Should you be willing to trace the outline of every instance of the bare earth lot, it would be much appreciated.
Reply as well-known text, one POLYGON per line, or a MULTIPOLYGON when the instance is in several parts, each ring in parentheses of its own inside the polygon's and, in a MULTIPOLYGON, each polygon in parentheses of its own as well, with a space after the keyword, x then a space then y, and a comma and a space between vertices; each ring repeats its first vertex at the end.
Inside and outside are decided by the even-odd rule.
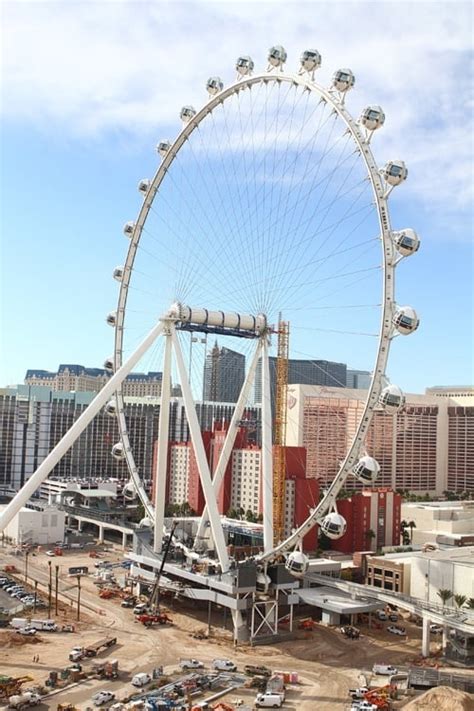
MULTIPOLYGON (((367 682, 372 676, 370 671, 374 662, 383 662, 403 667, 417 657, 421 648, 421 631, 411 623, 403 622, 408 631, 407 639, 395 637, 384 630, 369 630, 362 626, 360 640, 347 640, 339 631, 318 625, 313 632, 299 631, 296 639, 266 646, 233 648, 230 631, 223 629, 222 611, 216 611, 212 619, 212 634, 210 639, 196 640, 190 636, 193 631, 203 630, 207 623, 207 611, 194 609, 185 601, 175 601, 168 609, 175 625, 148 629, 136 622, 131 610, 120 608, 120 600, 101 600, 91 577, 82 577, 81 599, 83 604, 80 623, 76 622, 76 579, 67 578, 67 568, 72 565, 87 565, 93 571, 95 561, 83 552, 65 551, 64 557, 51 559, 53 566, 60 564, 60 611, 58 623, 71 622, 76 624, 76 633, 38 633, 35 639, 0 630, 0 673, 13 676, 29 675, 37 683, 43 684, 52 670, 59 671, 68 665, 68 652, 75 645, 86 645, 110 634, 117 636, 117 645, 84 664, 84 669, 91 667, 93 662, 108 659, 119 659, 120 679, 116 681, 91 680, 52 696, 45 708, 56 709, 58 703, 74 703, 79 709, 85 709, 93 693, 101 689, 112 689, 119 700, 131 693, 130 679, 135 673, 163 666, 167 675, 176 670, 180 658, 193 656, 208 665, 216 657, 231 658, 241 668, 246 664, 264 664, 275 670, 299 672, 300 684, 289 686, 285 708, 301 711, 329 711, 348 708, 348 689, 358 685, 360 672, 367 672, 367 682), (39 654, 39 662, 32 661, 39 654)), ((43 553, 29 559, 29 575, 46 584, 48 576, 47 558, 43 553)), ((228 696, 228 702, 240 697, 251 703, 255 697, 255 690, 240 689, 228 696)), ((24 559, 2 554, 0 566, 14 563, 21 572, 24 568, 24 559)), ((106 560, 121 560, 122 552, 107 553, 106 560)), ((35 616, 48 617, 47 608, 35 616)), ((379 683, 384 684, 387 680, 381 677, 379 683)), ((455 705, 450 705, 450 711, 455 711, 455 705)))

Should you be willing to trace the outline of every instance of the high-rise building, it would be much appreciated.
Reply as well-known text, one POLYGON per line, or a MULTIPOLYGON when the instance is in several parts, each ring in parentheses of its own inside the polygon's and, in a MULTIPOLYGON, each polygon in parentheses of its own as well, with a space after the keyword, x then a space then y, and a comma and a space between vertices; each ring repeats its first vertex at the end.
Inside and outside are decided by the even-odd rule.
POLYGON ((211 351, 207 354, 204 368, 203 391, 203 401, 228 403, 237 402, 245 377, 245 355, 225 347, 219 348, 217 341, 211 351))
POLYGON ((337 510, 345 519, 347 523, 347 528, 344 536, 331 542, 331 548, 347 554, 357 551, 375 551, 385 546, 398 546, 400 542, 401 504, 401 496, 389 488, 371 488, 357 493, 348 498, 337 500, 337 510))
MULTIPOLYGON (((89 368, 76 364, 61 364, 56 372, 50 371, 33 369, 27 370, 24 383, 30 385, 48 387, 55 391, 74 392, 99 392, 111 376, 106 370, 99 368, 89 368)), ((147 373, 130 373, 123 382, 121 388, 124 396, 140 397, 149 396, 161 396, 162 372, 149 372, 147 373)))
MULTIPOLYGON (((406 394, 406 406, 397 414, 389 414, 381 410, 375 411, 366 442, 367 453, 376 458, 381 466, 377 486, 440 495, 446 490, 469 491, 474 487, 474 390, 470 396, 463 391, 461 407, 452 397, 439 396, 430 389, 425 395, 406 394)), ((365 405, 366 392, 361 390, 299 385, 290 385, 288 389, 288 412, 287 445, 305 447, 307 454, 307 472, 309 477, 319 478, 323 487, 329 485, 334 478, 354 436, 365 405)), ((349 479, 346 486, 350 489, 361 489, 362 485, 354 479, 349 479)), ((446 388, 451 394, 457 389, 446 388)))
MULTIPOLYGON (((39 386, 18 385, 14 388, 0 389, 0 486, 19 488, 27 480, 82 413, 95 396, 94 392, 62 392, 39 386)), ((111 455, 112 445, 121 440, 116 419, 107 415, 102 409, 71 448, 53 470, 52 475, 60 478, 91 479, 110 477, 125 478, 129 476, 125 461, 117 462, 111 455)), ((134 458, 142 478, 151 482, 152 474, 153 445, 157 437, 161 399, 155 396, 138 397, 126 396, 125 401, 125 416, 134 458)), ((197 403, 196 411, 203 430, 210 430, 215 422, 230 421, 235 407, 232 403, 197 403)), ((169 438, 173 442, 189 442, 189 431, 183 400, 179 398, 171 398, 169 438)), ((249 442, 256 442, 260 424, 260 407, 245 408, 241 423, 249 442)))
MULTIPOLYGON (((346 364, 324 360, 309 360, 289 359, 288 364, 288 384, 300 384, 342 387, 346 387, 346 364)), ((272 397, 272 403, 274 406, 276 382, 276 372, 277 358, 272 356, 269 359, 270 381, 270 385, 272 397)), ((258 362, 256 373, 254 391, 254 399, 255 403, 261 403, 262 393, 261 361, 258 362)))
POLYGON ((357 370, 351 369, 347 369, 346 378, 346 387, 353 389, 360 389, 367 390, 370 386, 371 381, 372 377, 371 372, 367 371, 357 370))
MULTIPOLYGON (((246 514, 250 511, 256 518, 263 513, 261 469, 261 450, 258 445, 248 442, 246 429, 241 427, 237 433, 235 442, 218 495, 218 509, 221 514, 226 514, 231 510, 246 514)), ((309 480, 306 475, 306 454, 303 447, 290 447, 285 449, 286 475, 285 519, 285 537, 305 521, 311 509, 316 507, 319 500, 319 482, 314 478, 309 480)), ((187 502, 196 514, 201 514, 205 505, 205 501, 193 448, 191 443, 170 443, 168 460, 167 481, 167 502, 178 504, 187 502)), ((205 452, 211 473, 215 472, 228 429, 228 422, 215 423, 213 430, 202 433, 205 452)), ((304 539, 304 550, 315 550, 317 541, 317 530, 315 527, 304 539)))

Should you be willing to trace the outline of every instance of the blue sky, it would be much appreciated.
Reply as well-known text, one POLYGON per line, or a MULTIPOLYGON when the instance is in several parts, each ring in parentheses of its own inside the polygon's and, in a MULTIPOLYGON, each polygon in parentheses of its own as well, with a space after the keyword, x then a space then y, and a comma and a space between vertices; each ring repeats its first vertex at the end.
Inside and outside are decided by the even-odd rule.
MULTIPOLYGON (((288 66, 296 68, 301 50, 316 46, 324 58, 317 80, 327 86, 335 69, 349 65, 356 75, 356 86, 347 103, 355 116, 368 103, 381 103, 387 116, 386 124, 373 140, 374 153, 381 166, 390 157, 405 159, 410 176, 391 201, 392 223, 397 227, 415 227, 423 242, 419 254, 404 262, 397 275, 397 302, 415 306, 421 318, 420 329, 412 337, 395 341, 388 375, 406 391, 419 392, 434 384, 473 384, 473 323, 472 122, 472 12, 468 3, 318 3, 284 2, 241 3, 89 2, 5 2, 3 8, 1 179, 2 257, 2 343, 0 359, 0 386, 21 382, 27 368, 55 369, 61 361, 99 367, 112 350, 113 333, 103 319, 116 303, 117 287, 111 276, 113 268, 123 262, 127 245, 121 229, 125 221, 135 218, 141 201, 136 189, 139 178, 152 176, 158 164, 154 147, 158 139, 175 136, 179 130, 179 108, 185 104, 203 105, 207 77, 219 73, 227 84, 233 80, 235 57, 248 53, 263 70, 268 47, 281 42, 289 52, 288 66)), ((314 357, 326 357, 324 352, 314 350, 314 357)))

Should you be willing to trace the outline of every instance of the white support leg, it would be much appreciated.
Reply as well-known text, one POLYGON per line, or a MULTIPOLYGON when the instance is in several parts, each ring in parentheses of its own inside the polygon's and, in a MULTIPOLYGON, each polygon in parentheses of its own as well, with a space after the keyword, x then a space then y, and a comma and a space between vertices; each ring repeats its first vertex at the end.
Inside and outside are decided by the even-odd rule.
POLYGON ((265 553, 273 549, 273 453, 272 430, 272 416, 271 397, 270 378, 267 335, 262 337, 262 448, 261 457, 262 477, 263 517, 264 549, 265 553))
POLYGON ((155 484, 155 508, 154 531, 154 553, 161 553, 163 536, 167 470, 168 460, 169 438, 170 399, 171 391, 171 366, 172 344, 169 328, 165 325, 165 345, 159 422, 158 435, 157 462, 154 480, 155 484))
MULTIPOLYGON (((214 475, 212 482, 215 496, 217 498, 235 441, 236 436, 238 429, 249 394, 255 378, 255 374, 258 361, 261 354, 261 341, 258 341, 254 355, 239 396, 229 427, 214 475)), ((205 528, 209 518, 206 505, 203 511, 197 531, 195 541, 199 542, 203 536, 205 528)))
POLYGON ((45 481, 51 471, 78 438, 115 391, 120 387, 121 383, 156 339, 163 329, 161 320, 150 332, 136 350, 111 378, 55 447, 8 505, 0 516, 0 531, 4 530, 8 524, 34 493, 43 481, 45 481))
POLYGON ((221 521, 214 492, 208 463, 205 452, 202 436, 190 387, 188 375, 186 371, 180 345, 173 325, 171 329, 171 333, 181 385, 186 414, 199 473, 204 495, 209 514, 211 529, 222 573, 229 570, 229 560, 221 521))

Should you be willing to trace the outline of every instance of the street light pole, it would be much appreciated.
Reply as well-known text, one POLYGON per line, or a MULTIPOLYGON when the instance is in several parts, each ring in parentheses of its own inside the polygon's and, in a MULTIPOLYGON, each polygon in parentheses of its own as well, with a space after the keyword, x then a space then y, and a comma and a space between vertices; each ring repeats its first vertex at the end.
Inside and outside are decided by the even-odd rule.
POLYGON ((55 565, 55 615, 57 618, 58 612, 58 585, 59 569, 59 565, 55 565))
POLYGON ((81 586, 81 577, 79 574, 77 577, 78 590, 77 603, 77 621, 80 621, 80 606, 81 586))
POLYGON ((28 561, 29 551, 27 550, 25 554, 25 582, 27 582, 28 578, 28 561))
POLYGON ((51 616, 52 594, 52 564, 50 560, 48 561, 49 573, 48 595, 48 618, 52 617, 51 616))

